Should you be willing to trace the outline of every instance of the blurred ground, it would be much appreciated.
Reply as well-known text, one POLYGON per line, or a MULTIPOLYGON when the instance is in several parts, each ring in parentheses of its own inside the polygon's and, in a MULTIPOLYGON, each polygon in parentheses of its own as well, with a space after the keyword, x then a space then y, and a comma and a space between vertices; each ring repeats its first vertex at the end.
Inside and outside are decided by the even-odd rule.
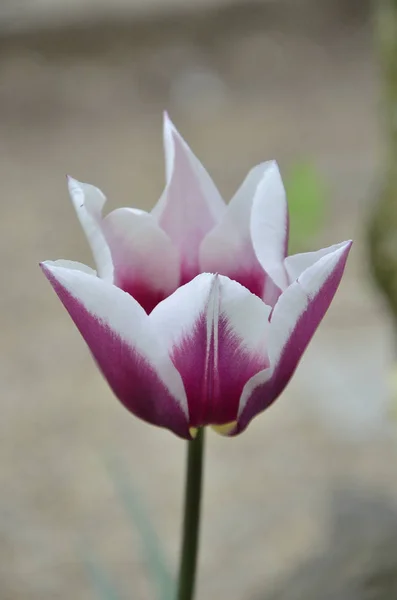
POLYGON ((378 93, 370 24, 361 18, 319 14, 245 5, 241 8, 147 21, 89 25, 42 33, 32 32, 0 39, 0 180, 2 184, 0 249, 3 257, 0 354, 1 417, 0 424, 0 600, 92 600, 96 596, 81 563, 81 544, 89 542, 118 583, 124 598, 154 598, 142 559, 139 537, 132 529, 114 493, 103 458, 115 453, 126 463, 175 566, 178 548, 185 444, 130 417, 111 396, 72 324, 36 266, 41 259, 64 257, 90 263, 91 259, 66 195, 65 172, 100 186, 110 198, 109 205, 153 206, 163 187, 161 112, 164 107, 229 198, 251 165, 276 156, 284 169, 297 160, 311 158, 328 184, 331 199, 326 227, 318 246, 354 236, 355 245, 341 290, 285 396, 235 441, 208 435, 205 502, 198 598, 259 599, 354 600, 368 597, 351 593, 338 565, 344 564, 348 578, 371 578, 378 551, 397 533, 396 506, 397 496, 395 431, 385 416, 386 380, 392 344, 388 321, 368 284, 361 240, 367 207, 376 189, 376 172, 381 159, 377 127, 378 93), (344 519, 341 533, 339 515, 365 515, 344 519))
MULTIPOLYGON (((177 18, 187 14, 193 17, 205 11, 222 10, 242 6, 241 0, 192 0, 188 2, 184 0, 113 0, 109 2, 105 0, 70 0, 66 3, 62 0, 2 0, 0 4, 0 28, 4 31, 32 30, 38 27, 52 27, 56 25, 66 25, 97 22, 104 19, 108 20, 124 18, 135 19, 155 19, 167 17, 177 18)), ((285 7, 295 19, 304 16, 306 22, 314 12, 326 19, 331 15, 342 14, 344 19, 352 14, 367 13, 370 0, 302 0, 247 0, 244 5, 285 7)))

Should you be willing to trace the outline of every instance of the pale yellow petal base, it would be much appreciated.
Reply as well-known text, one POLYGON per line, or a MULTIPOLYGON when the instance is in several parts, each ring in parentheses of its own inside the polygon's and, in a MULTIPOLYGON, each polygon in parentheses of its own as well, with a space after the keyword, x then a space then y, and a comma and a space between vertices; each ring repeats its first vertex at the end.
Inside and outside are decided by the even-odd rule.
POLYGON ((237 424, 237 421, 233 421, 222 425, 212 425, 211 427, 214 431, 220 435, 224 436, 228 436, 235 428, 237 424))
MULTIPOLYGON (((222 436, 228 436, 235 428, 237 424, 237 421, 233 421, 222 425, 211 425, 210 427, 218 434, 222 436)), ((197 436, 198 430, 198 428, 192 427, 188 429, 191 436, 193 439, 197 436)))
POLYGON ((193 440, 194 439, 195 439, 197 435, 198 431, 198 428, 192 427, 190 429, 189 427, 189 432, 193 440))

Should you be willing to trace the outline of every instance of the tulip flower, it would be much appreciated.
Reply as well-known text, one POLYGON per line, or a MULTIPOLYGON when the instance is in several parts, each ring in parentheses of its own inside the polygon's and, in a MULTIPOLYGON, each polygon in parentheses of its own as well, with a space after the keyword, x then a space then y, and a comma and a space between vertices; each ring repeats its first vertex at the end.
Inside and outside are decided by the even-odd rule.
POLYGON ((341 280, 351 245, 351 240, 314 252, 287 256, 289 223, 286 196, 277 164, 271 160, 254 167, 227 206, 209 175, 172 124, 165 115, 164 136, 166 167, 166 186, 159 201, 150 213, 133 208, 120 208, 103 217, 105 197, 96 187, 69 178, 69 190, 74 207, 92 250, 97 270, 79 263, 61 260, 42 262, 42 269, 85 340, 97 364, 116 396, 130 412, 151 424, 166 428, 189 441, 184 527, 177 600, 192 600, 196 572, 202 472, 204 428, 210 426, 223 435, 233 436, 243 431, 254 417, 270 406, 284 390, 295 370, 303 353, 331 303, 341 280))
POLYGON ((168 429, 189 440, 201 426, 212 425, 219 433, 234 435, 244 430, 252 418, 272 404, 288 383, 304 351, 330 304, 340 282, 351 245, 349 241, 316 252, 287 256, 288 236, 288 212, 284 188, 276 162, 267 162, 254 167, 227 207, 208 174, 169 120, 165 117, 166 188, 151 213, 129 208, 120 208, 103 217, 104 196, 96 187, 69 179, 69 189, 74 206, 92 249, 97 268, 96 272, 81 264, 63 261, 43 262, 42 268, 88 345, 99 367, 115 394, 128 410, 145 421, 168 429))

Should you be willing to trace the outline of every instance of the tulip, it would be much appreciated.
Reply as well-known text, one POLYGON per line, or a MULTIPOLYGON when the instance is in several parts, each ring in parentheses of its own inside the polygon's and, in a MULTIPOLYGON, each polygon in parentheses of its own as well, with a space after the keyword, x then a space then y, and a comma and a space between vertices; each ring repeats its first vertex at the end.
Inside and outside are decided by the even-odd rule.
POLYGON ((79 263, 61 260, 42 262, 42 269, 88 345, 95 360, 114 393, 129 411, 151 424, 163 427, 188 440, 187 470, 181 558, 176 599, 193 600, 197 565, 205 426, 210 426, 223 435, 233 436, 243 431, 254 417, 272 404, 287 385, 304 351, 332 301, 341 279, 351 245, 349 241, 315 252, 287 256, 289 219, 284 187, 276 162, 265 162, 251 170, 227 207, 212 180, 170 121, 165 115, 164 138, 166 165, 166 184, 163 194, 151 213, 131 208, 120 208, 103 217, 102 212, 106 199, 99 189, 69 178, 69 190, 76 212, 92 250, 97 271, 79 263))
POLYGON ((164 122, 164 139, 166 163, 166 184, 163 194, 151 213, 131 208, 120 208, 103 217, 104 195, 95 187, 69 178, 69 188, 72 201, 93 253, 97 271, 79 263, 60 261, 42 263, 43 270, 89 347, 95 360, 114 393, 130 412, 151 424, 167 428, 182 438, 192 439, 201 427, 209 425, 222 434, 232 436, 242 432, 253 418, 272 404, 288 383, 303 353, 329 306, 339 285, 351 245, 349 241, 315 252, 287 256, 288 238, 288 211, 284 187, 276 162, 265 162, 252 169, 228 205, 224 203, 211 178, 166 116, 164 122))

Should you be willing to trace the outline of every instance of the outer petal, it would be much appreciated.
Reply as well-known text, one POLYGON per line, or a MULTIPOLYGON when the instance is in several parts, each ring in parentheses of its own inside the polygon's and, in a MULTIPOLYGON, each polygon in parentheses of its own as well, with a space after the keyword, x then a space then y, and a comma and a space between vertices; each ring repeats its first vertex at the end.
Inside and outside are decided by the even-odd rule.
POLYGON ((264 291, 265 273, 256 256, 252 244, 250 230, 251 211, 254 196, 259 183, 268 169, 270 163, 262 163, 251 170, 243 183, 230 202, 221 221, 204 239, 200 248, 200 266, 202 271, 221 273, 242 284, 253 293, 261 297, 264 291))
POLYGON ((89 184, 82 183, 68 176, 68 183, 69 193, 77 215, 83 229, 90 245, 94 258, 99 276, 105 280, 112 281, 113 275, 113 266, 110 251, 101 230, 102 209, 106 201, 105 197, 99 189, 89 184))
POLYGON ((269 363, 266 348, 270 309, 259 299, 238 283, 222 276, 202 274, 176 292, 156 307, 149 317, 153 325, 165 338, 174 364, 182 377, 188 399, 191 428, 210 424, 223 425, 236 419, 240 395, 245 384, 255 373, 267 367, 269 363))
POLYGON ((168 428, 180 436, 189 438, 186 397, 181 379, 158 338, 158 332, 151 329, 149 319, 142 307, 130 296, 118 288, 84 271, 79 270, 79 265, 66 268, 57 263, 45 262, 41 267, 84 338, 101 370, 115 394, 127 409, 142 419, 156 425, 168 428))
POLYGON ((307 269, 314 264, 321 258, 343 247, 347 242, 343 242, 314 252, 300 253, 286 257, 284 263, 289 283, 293 282, 307 269))
POLYGON ((269 353, 271 370, 258 375, 248 382, 241 397, 237 432, 242 431, 256 414, 266 409, 280 394, 288 383, 296 368, 302 355, 326 312, 335 294, 340 282, 351 246, 351 241, 345 243, 336 250, 322 257, 313 265, 303 272, 299 278, 281 295, 272 313, 269 335, 269 353))
MULTIPOLYGON (((279 291, 285 289, 287 285, 287 277, 283 262, 287 253, 289 222, 286 195, 277 163, 273 161, 269 165, 257 189, 253 202, 251 217, 251 233, 253 246, 258 260, 279 291)), ((270 295, 276 299, 278 294, 274 294, 274 290, 270 290, 270 295)), ((265 301, 274 305, 274 301, 270 301, 265 295, 265 301)))
POLYGON ((57 267, 62 267, 66 269, 80 271, 87 274, 92 276, 97 277, 96 271, 90 267, 84 264, 79 262, 61 259, 54 261, 48 261, 39 265, 44 269, 47 264, 53 265, 57 267))
POLYGON ((102 229, 110 249, 114 268, 114 284, 130 294, 149 312, 162 300, 175 291, 178 286, 180 277, 180 265, 178 252, 167 235, 157 224, 153 216, 143 211, 127 208, 120 208, 111 213, 102 221, 102 229))
POLYGON ((187 282, 199 273, 198 256, 199 247, 203 238, 216 224, 225 210, 225 205, 213 181, 172 124, 167 115, 164 117, 164 141, 166 161, 166 187, 159 201, 151 212, 161 227, 169 236, 180 252, 182 268, 182 283, 187 282))

